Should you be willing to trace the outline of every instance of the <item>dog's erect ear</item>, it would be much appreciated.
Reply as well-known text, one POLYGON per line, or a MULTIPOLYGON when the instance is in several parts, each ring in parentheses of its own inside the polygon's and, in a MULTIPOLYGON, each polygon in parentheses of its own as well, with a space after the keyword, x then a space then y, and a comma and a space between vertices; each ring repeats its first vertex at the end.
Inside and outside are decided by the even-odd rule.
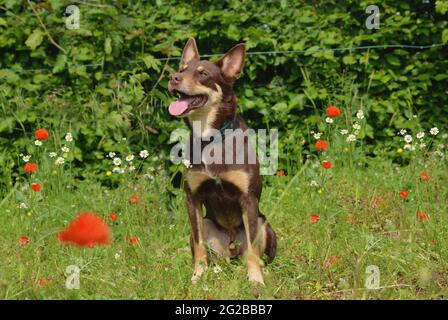
POLYGON ((194 38, 190 38, 187 42, 185 46, 182 54, 181 63, 181 68, 185 65, 189 63, 191 61, 195 59, 199 59, 199 53, 197 48, 196 43, 194 38))
POLYGON ((242 43, 237 45, 231 49, 223 56, 219 59, 216 63, 220 68, 223 75, 230 80, 234 80, 238 79, 243 68, 245 59, 246 51, 245 45, 246 44, 242 43))

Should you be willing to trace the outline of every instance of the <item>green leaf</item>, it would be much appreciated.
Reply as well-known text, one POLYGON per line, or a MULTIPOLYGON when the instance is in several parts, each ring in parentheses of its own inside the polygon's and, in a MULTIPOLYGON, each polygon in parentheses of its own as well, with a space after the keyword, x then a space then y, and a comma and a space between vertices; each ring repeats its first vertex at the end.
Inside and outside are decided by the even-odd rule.
POLYGON ((112 50, 111 38, 107 37, 105 41, 104 48, 106 54, 109 55, 111 54, 112 50))
POLYGON ((64 70, 65 64, 66 66, 67 56, 64 54, 59 54, 56 59, 52 72, 55 73, 62 72, 60 71, 64 70))
POLYGON ((155 59, 152 55, 145 55, 142 59, 145 64, 147 68, 157 70, 155 71, 160 71, 160 65, 161 65, 160 61, 155 59))
POLYGON ((35 29, 29 36, 25 42, 26 46, 30 48, 32 50, 34 50, 42 43, 44 34, 40 29, 35 29))

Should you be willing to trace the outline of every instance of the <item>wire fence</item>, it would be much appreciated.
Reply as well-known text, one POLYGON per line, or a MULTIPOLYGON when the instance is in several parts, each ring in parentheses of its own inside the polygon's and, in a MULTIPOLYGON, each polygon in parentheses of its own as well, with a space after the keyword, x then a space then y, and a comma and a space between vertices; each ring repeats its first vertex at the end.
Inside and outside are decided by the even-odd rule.
MULTIPOLYGON (((339 52, 360 50, 381 49, 406 49, 423 50, 447 46, 448 44, 438 43, 439 44, 423 45, 390 44, 382 45, 370 45, 353 47, 335 48, 312 49, 302 50, 292 50, 270 51, 249 51, 245 54, 249 56, 264 55, 274 55, 297 54, 315 53, 324 52, 339 52)), ((19 73, 49 72, 53 70, 49 68, 31 69, 19 69, 9 68, 7 69, 19 73)), ((78 64, 70 65, 63 69, 82 67, 91 68, 102 67, 104 64, 99 63, 97 64, 78 64)), ((141 59, 139 60, 129 60, 115 63, 119 65, 125 64, 127 65, 144 63, 141 59)), ((177 56, 173 57, 153 58, 156 60, 163 61, 180 60, 181 56, 177 56)), ((209 54, 201 55, 202 58, 218 57, 223 55, 225 53, 218 53, 216 54, 209 54)))

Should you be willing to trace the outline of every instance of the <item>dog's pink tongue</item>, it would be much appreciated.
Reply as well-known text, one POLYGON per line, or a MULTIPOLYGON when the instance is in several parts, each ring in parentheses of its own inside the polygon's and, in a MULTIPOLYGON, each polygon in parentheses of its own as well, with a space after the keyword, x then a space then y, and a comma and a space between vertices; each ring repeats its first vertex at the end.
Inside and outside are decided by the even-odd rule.
POLYGON ((182 100, 180 101, 173 101, 169 106, 169 113, 174 116, 176 116, 180 115, 185 112, 188 108, 188 102, 184 100, 182 102, 182 100))

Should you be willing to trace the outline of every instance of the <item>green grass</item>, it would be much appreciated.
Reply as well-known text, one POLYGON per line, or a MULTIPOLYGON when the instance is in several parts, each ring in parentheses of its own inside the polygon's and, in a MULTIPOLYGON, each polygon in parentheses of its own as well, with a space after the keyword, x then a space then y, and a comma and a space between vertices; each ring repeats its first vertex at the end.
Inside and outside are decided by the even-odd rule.
POLYGON ((296 175, 265 177, 261 204, 262 210, 276 230, 278 238, 277 259, 265 268, 266 287, 255 290, 246 279, 246 270, 243 261, 219 262, 222 272, 216 273, 210 267, 197 285, 191 284, 190 279, 193 268, 189 245, 190 230, 182 191, 172 198, 167 198, 168 180, 163 172, 150 179, 143 177, 123 181, 118 188, 109 190, 91 179, 58 183, 58 172, 50 177, 40 193, 20 189, 27 184, 21 184, 10 192, 0 203, 0 298, 7 299, 278 299, 429 299, 448 298, 448 200, 448 172, 445 167, 430 164, 425 170, 433 177, 430 182, 419 181, 419 167, 412 165, 398 169, 382 159, 373 159, 367 168, 342 168, 337 165, 329 170, 313 168, 317 175, 325 175, 323 187, 312 187, 303 170, 299 170, 296 175), (57 233, 80 211, 95 211, 106 218, 113 211, 120 215, 114 223, 109 221, 113 234, 113 244, 86 249, 58 244, 57 233), (67 290, 65 270, 68 265, 77 265, 80 269, 80 290, 67 290), (380 271, 380 290, 365 289, 366 268, 370 265, 377 265, 380 271), (417 222, 416 210, 425 211, 429 216, 429 222, 417 222), (128 198, 133 193, 143 198, 140 205, 129 205, 128 198), (140 243, 132 246, 125 239, 125 235, 138 235, 140 243), (411 191, 406 201, 397 195, 403 187, 411 191), (310 224, 308 217, 312 213, 319 214, 319 223, 310 224), (17 239, 25 234, 31 241, 26 245, 20 245, 17 239), (332 255, 339 258, 330 268, 325 263, 332 255), (26 210, 17 208, 20 201, 26 201, 30 208, 26 210), (41 278, 50 279, 49 283, 42 287, 36 285, 41 278), (372 202, 380 197, 384 199, 375 209, 372 202), (26 199, 17 199, 21 193, 26 199))

